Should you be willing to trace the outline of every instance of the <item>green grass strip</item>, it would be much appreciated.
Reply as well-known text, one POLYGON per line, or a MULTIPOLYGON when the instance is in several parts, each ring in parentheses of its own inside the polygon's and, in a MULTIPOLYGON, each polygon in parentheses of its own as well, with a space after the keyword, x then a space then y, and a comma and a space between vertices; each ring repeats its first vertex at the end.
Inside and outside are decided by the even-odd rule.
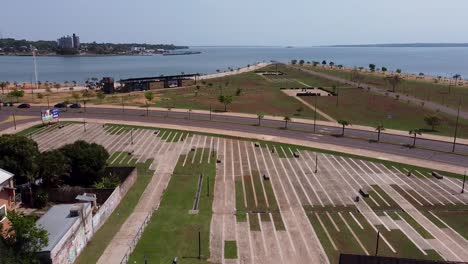
POLYGON ((237 246, 236 241, 224 241, 224 258, 227 259, 236 259, 238 258, 237 253, 237 246))
MULTIPOLYGON (((212 209, 213 195, 207 196, 204 191, 207 185, 207 181, 209 177, 210 190, 214 190, 214 181, 216 173, 216 163, 207 163, 206 159, 201 163, 188 163, 184 166, 182 166, 185 157, 183 154, 179 159, 173 174, 161 200, 160 207, 155 211, 146 228, 129 259, 128 263, 144 263, 145 256, 152 263, 172 263, 173 258, 177 256, 184 263, 206 263, 210 255, 209 248, 210 226, 212 215, 212 209), (199 210, 198 214, 188 214, 193 207, 194 199, 197 189, 199 176, 202 172, 204 174, 201 193, 199 203, 199 210), (201 235, 201 248, 202 260, 198 261, 198 233, 200 229, 201 235)), ((194 153, 190 151, 188 159, 193 157, 194 153)))

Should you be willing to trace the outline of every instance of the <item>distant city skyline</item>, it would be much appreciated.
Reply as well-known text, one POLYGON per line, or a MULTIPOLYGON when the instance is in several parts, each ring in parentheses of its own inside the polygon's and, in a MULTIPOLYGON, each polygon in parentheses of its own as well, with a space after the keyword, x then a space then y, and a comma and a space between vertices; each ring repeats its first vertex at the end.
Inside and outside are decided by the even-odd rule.
POLYGON ((81 42, 146 43, 171 43, 179 45, 202 46, 304 46, 397 43, 468 43, 468 37, 464 32, 468 25, 465 12, 468 8, 468 2, 463 0, 450 0, 442 2, 435 0, 415 0, 411 1, 397 0, 387 2, 368 0, 357 0, 318 2, 303 0, 280 1, 274 0, 266 0, 250 1, 246 0, 230 1, 209 0, 156 2, 148 0, 139 0, 136 4, 123 0, 103 0, 99 1, 83 0, 78 4, 57 0, 48 0, 40 1, 26 0, 24 1, 8 1, 2 4, 2 9, 10 11, 2 15, 0 27, 0 37, 33 40, 54 40, 74 32, 81 36, 81 42), (21 19, 15 11, 21 9, 21 19))

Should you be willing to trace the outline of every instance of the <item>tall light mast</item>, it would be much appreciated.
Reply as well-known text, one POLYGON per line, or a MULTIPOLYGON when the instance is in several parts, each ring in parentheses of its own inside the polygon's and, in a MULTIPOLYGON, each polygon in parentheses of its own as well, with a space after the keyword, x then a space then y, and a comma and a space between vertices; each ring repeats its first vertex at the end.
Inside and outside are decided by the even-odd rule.
POLYGON ((31 45, 30 47, 32 51, 33 58, 34 74, 35 80, 36 92, 39 88, 38 83, 38 75, 37 68, 36 53, 37 49, 31 45))

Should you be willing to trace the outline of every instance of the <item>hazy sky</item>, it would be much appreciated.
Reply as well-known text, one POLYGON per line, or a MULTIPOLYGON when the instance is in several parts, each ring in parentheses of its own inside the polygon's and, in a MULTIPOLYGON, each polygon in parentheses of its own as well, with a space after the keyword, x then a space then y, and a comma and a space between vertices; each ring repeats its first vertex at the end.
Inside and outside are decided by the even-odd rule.
POLYGON ((0 31, 4 37, 24 38, 34 40, 41 39, 54 40, 63 35, 75 32, 79 34, 83 42, 129 42, 170 43, 188 45, 294 45, 301 46, 339 44, 432 42, 468 42, 467 0, 393 0, 389 1, 373 0, 184 0, 3 0, 1 4, 0 31))

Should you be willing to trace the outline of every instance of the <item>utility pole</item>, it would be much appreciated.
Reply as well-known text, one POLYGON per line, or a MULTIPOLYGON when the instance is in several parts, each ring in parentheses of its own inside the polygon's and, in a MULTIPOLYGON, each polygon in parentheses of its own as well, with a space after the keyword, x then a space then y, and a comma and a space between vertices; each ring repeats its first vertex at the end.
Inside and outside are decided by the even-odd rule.
POLYGON ((454 139, 452 148, 452 152, 455 152, 456 143, 458 128, 459 123, 459 119, 461 104, 461 100, 460 100, 458 109, 457 113, 456 124, 455 128, 454 139))
POLYGON ((318 153, 316 152, 315 167, 315 172, 313 173, 317 173, 318 169, 318 153))
POLYGON ((317 97, 320 96, 316 94, 315 96, 315 100, 314 113, 314 128, 313 132, 315 133, 316 131, 316 127, 317 111, 317 97))
POLYGON ((375 255, 376 256, 378 255, 379 243, 380 235, 380 231, 378 231, 377 234, 376 248, 375 255))
POLYGON ((465 171, 463 179, 462 188, 461 192, 463 195, 465 187, 466 175, 466 171, 465 171))

